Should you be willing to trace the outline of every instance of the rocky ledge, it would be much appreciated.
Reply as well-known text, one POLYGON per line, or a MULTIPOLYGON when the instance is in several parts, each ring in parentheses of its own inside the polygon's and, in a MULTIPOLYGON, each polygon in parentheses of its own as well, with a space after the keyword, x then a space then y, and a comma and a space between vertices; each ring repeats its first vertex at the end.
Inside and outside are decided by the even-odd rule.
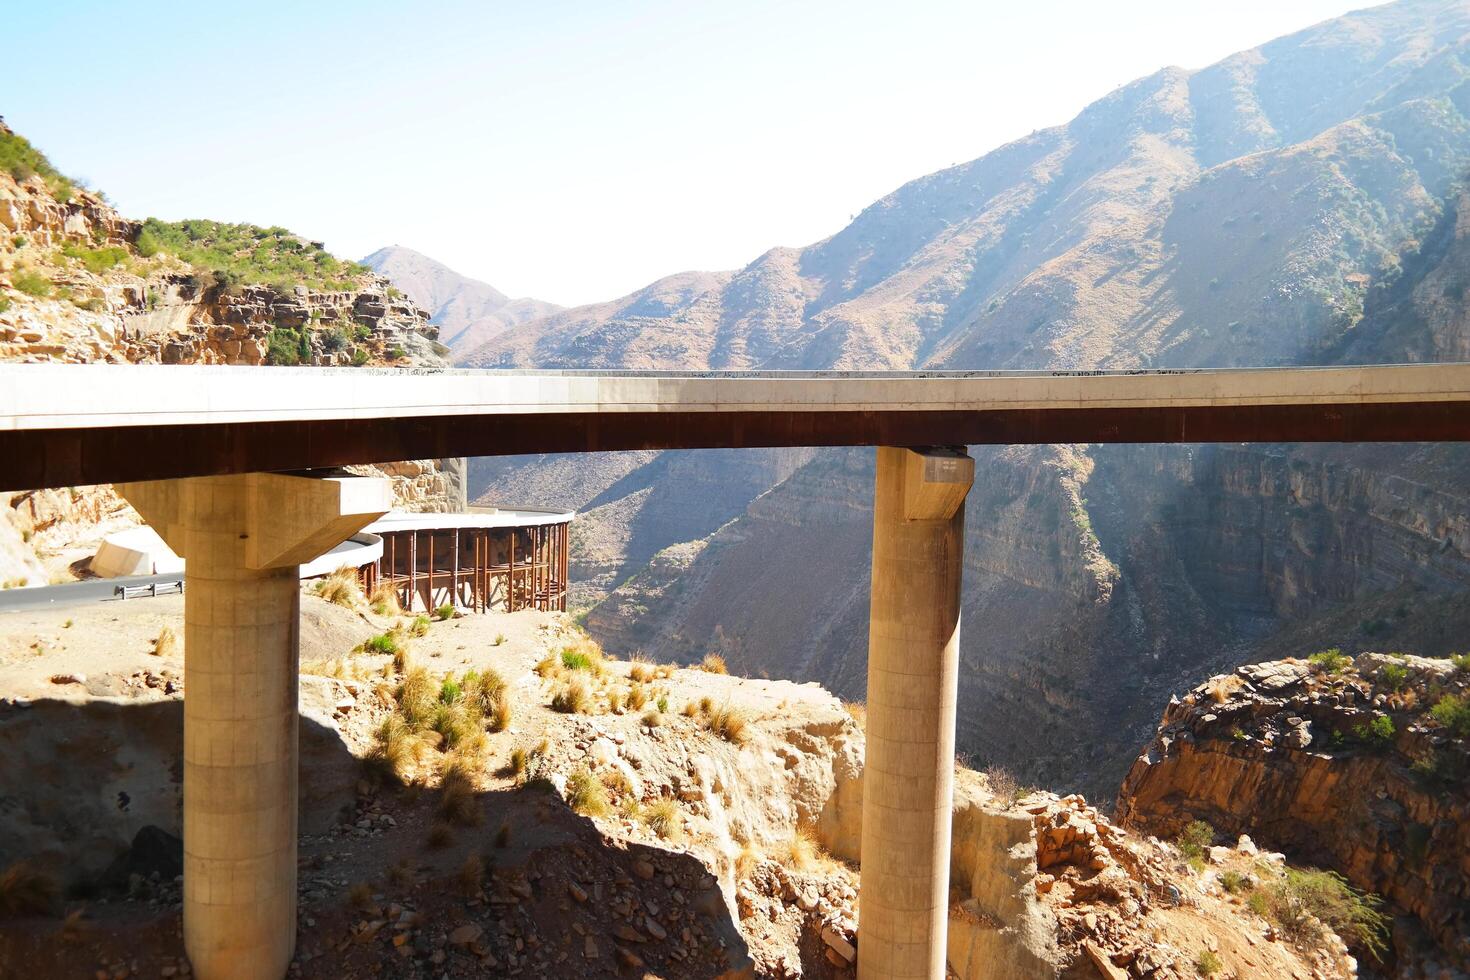
POLYGON ((1400 961, 1437 976, 1440 962, 1463 970, 1470 961, 1470 794, 1465 777, 1470 770, 1469 665, 1464 661, 1369 653, 1353 658, 1328 650, 1313 657, 1244 666, 1229 674, 1216 676, 1168 706, 1154 740, 1132 766, 1119 796, 1118 819, 1126 826, 1162 836, 1175 835, 1193 820, 1204 820, 1225 834, 1248 834, 1298 861, 1337 870, 1358 888, 1384 896, 1394 914, 1393 944, 1400 961))

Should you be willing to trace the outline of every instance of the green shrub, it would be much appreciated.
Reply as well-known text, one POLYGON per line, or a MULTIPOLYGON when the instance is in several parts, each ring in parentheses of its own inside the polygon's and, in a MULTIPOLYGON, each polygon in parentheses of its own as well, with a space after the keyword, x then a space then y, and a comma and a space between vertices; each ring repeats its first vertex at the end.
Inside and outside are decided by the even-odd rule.
POLYGON ((1431 709, 1430 715, 1457 737, 1470 737, 1470 699, 1464 696, 1449 694, 1441 698, 1431 709))
POLYGON ((4 296, 0 296, 0 313, 7 312, 11 305, 11 302, 9 298, 4 296))
POLYGON ((1195 962, 1195 968, 1200 977, 1213 977, 1223 969, 1223 963, 1218 954, 1209 950, 1204 950, 1198 956, 1195 962))
POLYGON ((370 358, 367 352, 361 348, 355 348, 351 357, 351 365, 355 367, 360 367, 366 364, 370 358))
POLYGON ((1220 873, 1220 882, 1223 888, 1230 894, 1238 894, 1246 889, 1246 877, 1237 871, 1227 870, 1220 873))
POLYGON ((13 247, 18 250, 26 245, 26 236, 19 234, 15 234, 11 239, 13 247))
POLYGON ((1212 845, 1215 837, 1214 828, 1207 821, 1195 820, 1185 827, 1175 841, 1176 845, 1186 859, 1198 859, 1203 857, 1206 848, 1212 845))
POLYGON ((395 637, 389 633, 384 633, 372 637, 363 644, 366 652, 378 654, 391 655, 397 653, 399 649, 399 645, 395 637))
POLYGON ((420 614, 415 617, 410 626, 410 633, 416 637, 421 637, 425 635, 429 632, 431 621, 428 616, 420 614))
POLYGON ((98 275, 122 263, 128 258, 128 251, 124 248, 116 246, 88 249, 73 244, 69 244, 62 249, 62 254, 70 258, 78 259, 89 272, 98 275))
POLYGON ((1409 672, 1408 668, 1403 664, 1392 663, 1383 665, 1381 673, 1385 685, 1391 690, 1396 692, 1404 689, 1408 682, 1409 672))
POLYGON ((570 670, 589 670, 592 666, 591 658, 587 654, 569 648, 563 650, 561 654, 561 660, 564 667, 570 670))
POLYGON ((304 240, 281 227, 264 228, 248 224, 234 224, 196 219, 168 223, 151 217, 145 223, 136 243, 139 254, 150 257, 163 249, 199 268, 223 274, 228 281, 268 284, 279 292, 287 292, 297 284, 316 289, 348 289, 354 286, 352 279, 368 271, 358 263, 339 260, 319 245, 304 240))
POLYGON ((1351 657, 1345 654, 1338 648, 1332 648, 1313 654, 1308 659, 1311 664, 1321 667, 1326 673, 1333 674, 1340 673, 1352 665, 1353 661, 1351 657))
POLYGON ((13 133, 0 133, 0 169, 7 170, 16 181, 24 181, 35 175, 40 175, 52 194, 62 201, 69 200, 75 189, 74 182, 57 171, 43 153, 33 147, 27 139, 13 133))
POLYGON ((272 329, 268 339, 266 363, 275 366, 294 366, 301 363, 297 332, 289 328, 277 327, 272 329))
POLYGON ((14 273, 12 280, 14 287, 22 292, 35 297, 47 297, 52 291, 52 284, 48 278, 37 273, 28 271, 14 273))
POLYGON ((434 614, 436 619, 440 621, 446 621, 455 618, 455 610, 453 604, 445 604, 436 608, 434 614))
POLYGON ((1353 733, 1359 740, 1377 747, 1383 747, 1392 743, 1395 732, 1395 727, 1391 718, 1386 715, 1379 715, 1367 724, 1360 724, 1354 727, 1353 733))
POLYGON ((592 817, 602 817, 611 812, 611 808, 607 788, 599 776, 585 766, 580 766, 567 779, 567 801, 574 811, 592 817))
POLYGON ((441 681, 439 700, 446 705, 452 705, 459 701, 463 693, 461 685, 451 677, 446 677, 441 681))
POLYGON ((1463 672, 1470 673, 1470 653, 1462 654, 1451 654, 1449 658, 1458 671, 1463 672))
POLYGON ((1266 905, 1270 915, 1290 937, 1315 945, 1320 944, 1324 938, 1317 923, 1337 934, 1350 944, 1365 949, 1380 961, 1386 947, 1387 919, 1378 909, 1382 902, 1377 896, 1356 891, 1341 875, 1329 870, 1307 869, 1287 869, 1285 876, 1267 890, 1266 905))
POLYGON ((339 328, 330 328, 321 331, 320 336, 323 349, 329 352, 336 352, 345 349, 348 343, 347 333, 339 328))

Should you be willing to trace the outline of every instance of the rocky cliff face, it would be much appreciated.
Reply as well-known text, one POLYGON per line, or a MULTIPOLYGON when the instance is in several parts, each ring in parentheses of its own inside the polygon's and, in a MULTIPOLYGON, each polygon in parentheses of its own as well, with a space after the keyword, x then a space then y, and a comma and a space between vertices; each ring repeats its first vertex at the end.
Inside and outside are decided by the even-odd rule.
POLYGON ((1126 826, 1159 835, 1176 835, 1190 820, 1203 819, 1227 835, 1246 833, 1302 862, 1335 868, 1359 888, 1382 895, 1400 915, 1393 934, 1398 954, 1411 963, 1446 960, 1464 970, 1470 963, 1470 802, 1465 775, 1470 772, 1470 708, 1462 721, 1441 705, 1465 704, 1470 675, 1447 660, 1367 653, 1355 659, 1342 655, 1250 665, 1215 677, 1167 706, 1156 736, 1130 769, 1119 797, 1118 818, 1126 826))

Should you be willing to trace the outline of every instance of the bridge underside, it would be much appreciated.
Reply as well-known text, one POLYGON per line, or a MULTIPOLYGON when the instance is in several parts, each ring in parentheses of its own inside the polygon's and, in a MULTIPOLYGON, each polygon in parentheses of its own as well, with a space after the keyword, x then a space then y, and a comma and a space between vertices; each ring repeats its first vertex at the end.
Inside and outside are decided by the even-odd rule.
POLYGON ((255 472, 274 472, 419 458, 695 448, 747 448, 875 445, 995 445, 1065 443, 1323 442, 1425 442, 1470 440, 1470 400, 1319 404, 978 410, 609 412, 404 417, 0 430, 0 460, 4 460, 3 489, 16 490, 255 472))

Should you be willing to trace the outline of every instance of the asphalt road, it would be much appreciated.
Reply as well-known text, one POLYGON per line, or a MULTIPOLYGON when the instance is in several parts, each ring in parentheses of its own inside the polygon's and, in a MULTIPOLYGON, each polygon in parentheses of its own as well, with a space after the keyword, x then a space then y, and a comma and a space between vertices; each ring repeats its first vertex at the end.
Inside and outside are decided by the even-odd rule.
MULTIPOLYGON (((177 590, 176 585, 183 578, 178 574, 142 576, 90 580, 51 586, 0 590, 0 613, 51 607, 62 607, 82 605, 103 601, 121 601, 115 592, 119 586, 126 587, 130 590, 157 584, 161 594, 174 594, 177 590)), ((133 596, 126 601, 134 601, 137 597, 133 596)))

